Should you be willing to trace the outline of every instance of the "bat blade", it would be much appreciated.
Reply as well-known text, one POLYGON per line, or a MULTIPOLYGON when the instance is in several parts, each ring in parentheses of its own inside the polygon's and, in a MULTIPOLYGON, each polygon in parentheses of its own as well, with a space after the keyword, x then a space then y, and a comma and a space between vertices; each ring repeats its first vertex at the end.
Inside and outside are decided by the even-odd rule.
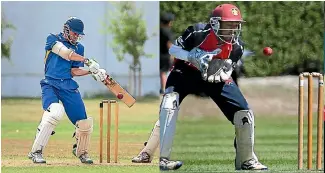
POLYGON ((119 83, 114 80, 111 76, 107 75, 107 79, 103 81, 104 85, 120 100, 125 103, 128 107, 131 107, 135 104, 136 100, 135 98, 122 87, 121 87, 119 83))

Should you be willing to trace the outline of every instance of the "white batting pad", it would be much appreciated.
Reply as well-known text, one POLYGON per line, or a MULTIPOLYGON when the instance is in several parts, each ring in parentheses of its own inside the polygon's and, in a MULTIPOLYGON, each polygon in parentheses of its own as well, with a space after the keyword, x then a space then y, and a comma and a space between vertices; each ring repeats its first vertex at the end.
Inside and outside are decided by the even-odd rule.
POLYGON ((88 152, 88 146, 89 148, 91 134, 93 130, 93 120, 91 117, 87 117, 89 118, 83 120, 79 120, 76 124, 76 130, 77 148, 76 153, 77 157, 78 157, 86 152, 88 152))
MULTIPOLYGON (((236 151, 235 167, 236 170, 241 170, 242 163, 241 160, 239 156, 239 153, 238 155, 236 151)), ((258 160, 258 159, 254 151, 253 153, 253 157, 257 162, 258 160)))
POLYGON ((236 112, 234 116, 234 121, 236 137, 237 148, 236 151, 236 160, 238 165, 243 163, 243 162, 248 160, 254 158, 254 149, 253 151, 254 145, 254 116, 252 111, 250 110, 242 110, 237 112, 236 112))
POLYGON ((55 128, 59 122, 62 118, 64 113, 64 108, 61 104, 57 103, 52 103, 47 110, 47 111, 44 112, 43 115, 42 119, 38 127, 39 131, 36 135, 32 148, 32 151, 30 152, 34 152, 38 150, 43 150, 47 144, 52 132, 55 128))
POLYGON ((161 105, 160 112, 160 141, 160 157, 168 158, 170 157, 172 145, 176 127, 176 123, 179 109, 179 94, 175 92, 171 92, 164 95, 163 98, 161 105))

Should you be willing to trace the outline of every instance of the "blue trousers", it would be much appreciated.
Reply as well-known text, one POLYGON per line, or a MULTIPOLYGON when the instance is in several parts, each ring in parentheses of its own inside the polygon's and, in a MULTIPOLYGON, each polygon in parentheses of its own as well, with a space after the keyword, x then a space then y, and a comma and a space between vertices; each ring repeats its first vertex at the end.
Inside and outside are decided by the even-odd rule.
POLYGON ((66 113, 71 123, 75 125, 77 121, 84 119, 87 119, 87 116, 84 103, 82 99, 78 89, 78 85, 74 80, 70 79, 61 80, 55 79, 46 78, 46 79, 41 80, 40 85, 41 85, 42 95, 42 106, 45 111, 52 103, 59 103, 59 101, 61 101, 64 107, 66 113))

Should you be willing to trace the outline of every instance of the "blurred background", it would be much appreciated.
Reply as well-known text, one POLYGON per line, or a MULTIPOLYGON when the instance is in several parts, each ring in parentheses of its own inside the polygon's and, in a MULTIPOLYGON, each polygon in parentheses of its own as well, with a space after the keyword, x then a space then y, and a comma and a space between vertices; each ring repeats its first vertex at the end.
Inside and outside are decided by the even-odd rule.
MULTIPOLYGON (((323 49, 324 35, 324 6, 322 2, 233 2, 226 1, 222 2, 160 2, 160 14, 169 13, 175 15, 170 29, 175 39, 182 34, 189 25, 200 22, 205 23, 209 21, 209 15, 215 7, 222 3, 231 3, 235 5, 240 9, 245 22, 242 26, 241 38, 244 42, 245 46, 245 51, 238 67, 233 74, 239 86, 250 102, 252 107, 267 113, 279 114, 283 111, 293 113, 297 111, 297 99, 296 95, 284 95, 290 92, 283 92, 287 90, 296 94, 298 85, 297 80, 297 76, 302 72, 317 72, 324 73, 324 53, 323 49), (271 47, 274 53, 270 56, 263 55, 263 47, 271 47), (262 103, 259 97, 254 96, 269 96, 269 99, 262 103), (291 99, 295 99, 287 104, 280 104, 286 101, 291 99), (279 94, 271 93, 272 89, 279 94)), ((187 109, 183 109, 184 115, 205 115, 202 111, 198 111, 192 105, 187 109)), ((214 103, 209 101, 202 106, 202 110, 207 112, 216 111, 214 103)), ((191 104, 194 101, 186 101, 192 99, 186 99, 183 105, 191 104)), ((198 93, 195 95, 205 97, 205 94, 198 93)))
MULTIPOLYGON (((255 55, 250 58, 245 59, 245 65, 243 74, 248 77, 261 76, 296 75, 303 71, 313 71, 322 72, 324 59, 322 50, 323 44, 324 19, 323 4, 319 2, 229 2, 238 6, 242 13, 245 22, 242 27, 242 39, 246 44, 245 49, 249 51, 253 51, 255 55), (267 58, 263 55, 263 48, 267 46, 271 47, 274 53, 271 57, 267 58)), ((178 37, 189 25, 199 22, 209 22, 209 13, 220 3, 216 2, 161 2, 160 7, 161 11, 172 12, 175 16, 174 26, 172 29, 178 37)), ((230 3, 226 1, 221 3, 230 3)))
MULTIPOLYGON (((1 30, 2 34, 2 55, 1 57, 2 97, 39 97, 41 93, 39 82, 43 77, 43 69, 44 65, 43 58, 46 55, 44 49, 46 38, 50 33, 57 33, 62 32, 64 22, 71 16, 75 16, 81 19, 85 25, 85 35, 81 41, 85 48, 85 56, 96 59, 103 68, 124 87, 130 91, 134 96, 139 97, 149 95, 158 96, 160 87, 159 80, 158 42, 159 36, 158 32, 159 26, 159 21, 154 19, 159 19, 159 2, 128 2, 124 3, 108 2, 2 2, 2 26, 1 30), (131 50, 127 46, 127 39, 121 40, 115 38, 122 38, 124 36, 127 38, 132 37, 135 41, 133 47, 138 47, 139 56, 135 56, 129 53, 131 50), (135 74, 132 71, 138 72, 141 68, 141 75, 135 74), (114 32, 119 29, 122 32, 114 32)), ((106 87, 95 81, 89 76, 87 77, 76 77, 75 79, 80 85, 80 91, 83 97, 91 97, 109 94, 106 87)))
MULTIPOLYGON (((246 22, 242 26, 242 40, 244 41, 246 51, 254 52, 254 55, 244 60, 245 64, 243 74, 248 77, 267 76, 292 75, 296 75, 304 71, 310 71, 323 72, 323 65, 324 59, 323 55, 324 15, 322 2, 234 2, 224 1, 221 3, 231 3, 237 6, 241 10, 243 17, 246 22), (271 57, 265 57, 263 54, 263 48, 268 46, 271 47, 274 53, 271 57)), ((208 22, 210 13, 220 2, 160 2, 160 8, 161 12, 169 12, 174 14, 175 18, 172 29, 177 37, 184 32, 189 25, 200 22, 208 22)))

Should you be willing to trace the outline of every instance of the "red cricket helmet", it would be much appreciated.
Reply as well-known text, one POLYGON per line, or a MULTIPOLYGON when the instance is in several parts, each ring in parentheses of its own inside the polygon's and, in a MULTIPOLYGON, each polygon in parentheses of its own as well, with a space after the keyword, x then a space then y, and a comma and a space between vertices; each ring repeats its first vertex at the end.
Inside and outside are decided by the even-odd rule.
POLYGON ((218 38, 227 43, 232 44, 233 40, 235 43, 240 34, 241 30, 241 22, 245 22, 242 17, 240 10, 234 5, 230 4, 221 4, 214 9, 210 17, 210 24, 215 33, 218 38), (237 22, 239 23, 237 28, 233 29, 224 29, 220 27, 220 22, 237 22), (232 31, 231 34, 220 34, 219 30, 220 31, 232 31), (224 40, 225 37, 231 37, 230 42, 224 40))

